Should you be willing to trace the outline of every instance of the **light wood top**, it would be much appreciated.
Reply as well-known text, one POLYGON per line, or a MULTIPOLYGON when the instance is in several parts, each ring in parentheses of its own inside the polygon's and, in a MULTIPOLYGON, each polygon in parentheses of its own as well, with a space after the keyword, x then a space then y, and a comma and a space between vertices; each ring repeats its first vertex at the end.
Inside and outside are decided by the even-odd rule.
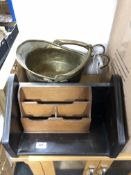
POLYGON ((95 160, 131 160, 131 152, 130 154, 126 153, 122 153, 116 158, 114 158, 112 159, 108 157, 104 156, 20 156, 16 158, 12 158, 12 156, 10 159, 15 162, 18 161, 80 161, 95 160))

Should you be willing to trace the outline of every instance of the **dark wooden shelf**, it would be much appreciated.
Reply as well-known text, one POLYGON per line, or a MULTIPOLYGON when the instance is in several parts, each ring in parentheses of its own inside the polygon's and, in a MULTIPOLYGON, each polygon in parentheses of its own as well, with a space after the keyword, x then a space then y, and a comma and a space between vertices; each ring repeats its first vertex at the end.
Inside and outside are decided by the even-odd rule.
POLYGON ((5 60, 14 42, 16 38, 18 33, 18 28, 16 24, 15 26, 11 27, 11 33, 7 36, 9 37, 5 38, 1 41, 0 50, 0 69, 5 60))
POLYGON ((85 134, 66 134, 58 133, 60 134, 50 133, 24 133, 20 120, 20 113, 17 96, 18 94, 19 83, 14 75, 10 75, 7 85, 7 90, 6 109, 4 130, 3 135, 2 142, 5 148, 12 157, 23 155, 31 155, 58 156, 56 155, 63 156, 63 155, 70 156, 103 156, 116 157, 121 151, 125 145, 127 141, 127 135, 125 121, 125 116, 123 96, 121 79, 118 75, 113 76, 110 83, 106 83, 90 84, 86 85, 92 87, 92 110, 91 115, 92 119, 91 128, 90 132, 85 134), (38 142, 46 143, 46 148, 37 148, 35 144, 38 142))

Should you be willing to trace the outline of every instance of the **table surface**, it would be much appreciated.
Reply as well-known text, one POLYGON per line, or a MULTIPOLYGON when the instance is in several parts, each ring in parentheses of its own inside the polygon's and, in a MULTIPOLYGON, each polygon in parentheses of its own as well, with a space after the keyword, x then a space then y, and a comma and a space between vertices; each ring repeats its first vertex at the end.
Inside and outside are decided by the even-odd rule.
POLYGON ((111 160, 131 160, 131 152, 130 154, 128 153, 122 153, 116 158, 111 158, 104 156, 21 156, 13 158, 14 157, 10 157, 11 160, 15 162, 26 161, 80 161, 95 160, 108 160, 106 161, 111 160))

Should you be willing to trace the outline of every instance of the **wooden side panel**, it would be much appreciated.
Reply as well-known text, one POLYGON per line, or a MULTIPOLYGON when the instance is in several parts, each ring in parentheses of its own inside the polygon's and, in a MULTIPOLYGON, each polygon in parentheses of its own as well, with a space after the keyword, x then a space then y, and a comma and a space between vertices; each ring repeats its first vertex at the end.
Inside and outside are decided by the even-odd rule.
POLYGON ((53 162, 49 161, 45 161, 47 162, 41 162, 41 164, 43 168, 44 172, 44 175, 56 175, 54 166, 53 162))
POLYGON ((4 90, 0 90, 0 113, 1 111, 4 115, 5 109, 5 94, 4 90))
POLYGON ((97 168, 99 167, 100 161, 101 160, 89 160, 88 162, 87 160, 83 173, 83 175, 87 175, 91 173, 92 171, 93 173, 91 174, 97 175, 97 168))
POLYGON ((37 162, 33 161, 28 161, 30 162, 24 162, 28 164, 34 175, 45 175, 43 167, 40 161, 35 161, 37 162))
POLYGON ((100 174, 102 174, 108 170, 113 162, 113 160, 109 159, 111 160, 101 160, 99 165, 97 169, 97 173, 100 174))
POLYGON ((13 175, 13 169, 10 164, 8 160, 4 150, 2 146, 0 144, 0 174, 3 175, 13 175))

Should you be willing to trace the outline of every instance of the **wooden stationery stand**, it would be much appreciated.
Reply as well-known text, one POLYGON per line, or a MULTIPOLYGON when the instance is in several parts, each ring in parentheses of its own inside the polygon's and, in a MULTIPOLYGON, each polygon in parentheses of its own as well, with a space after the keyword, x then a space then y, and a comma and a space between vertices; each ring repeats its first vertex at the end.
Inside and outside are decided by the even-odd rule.
MULTIPOLYGON (((123 93, 122 88, 121 80, 119 76, 113 76, 109 83, 99 83, 71 84, 65 83, 58 86, 57 84, 52 84, 52 86, 42 83, 35 83, 19 82, 15 76, 11 74, 7 82, 5 124, 2 142, 7 152, 12 156, 11 158, 12 162, 23 161, 29 165, 35 175, 55 175, 56 173, 54 161, 86 161, 85 167, 83 170, 83 175, 88 172, 90 172, 92 167, 97 172, 102 172, 104 168, 108 168, 115 159, 121 160, 125 158, 125 156, 118 156, 126 143, 128 138, 127 135, 125 121, 126 121, 124 109, 123 93), (71 121, 73 116, 73 120, 80 121, 85 118, 85 114, 90 117, 90 127, 90 131, 83 133, 78 132, 67 129, 62 132, 54 127, 52 131, 48 126, 45 131, 41 129, 49 119, 55 117, 55 109, 62 119, 62 120, 66 120, 65 118, 71 117, 71 121), (25 130, 24 125, 22 127, 22 118, 28 119, 31 125, 32 117, 35 122, 32 130, 28 131, 25 130), (77 105, 81 105, 80 110, 73 106, 77 105), (80 119, 77 114, 82 114, 80 119), (42 120, 44 125, 38 122, 42 120), (57 91, 57 96, 53 93, 57 91), (68 95, 68 91, 73 92, 68 95), (65 91, 61 91, 62 88, 65 91), (68 110, 65 110, 65 106, 68 110), (49 90, 47 94, 47 89, 49 90), (90 104, 90 109, 88 104, 90 104), (37 126, 37 129, 34 126, 37 126), (38 126, 42 125, 42 127, 38 126)), ((27 130, 29 125, 30 126, 27 122, 27 130)), ((88 125, 86 125, 88 129, 88 125)))
POLYGON ((60 85, 55 83, 51 85, 42 83, 19 83, 15 75, 11 75, 7 83, 7 91, 5 121, 2 143, 11 156, 28 155, 74 155, 81 156, 79 155, 105 156, 116 157, 123 148, 127 140, 127 135, 125 121, 126 120, 125 116, 123 96, 121 80, 119 76, 113 76, 110 83, 86 84, 74 84, 66 83, 60 85), (36 108, 42 109, 39 112, 43 115, 40 118, 36 108), (76 105, 82 105, 81 110, 74 107, 76 105), (32 105, 36 106, 31 108, 26 107, 32 105), (90 131, 88 134, 90 122, 91 120, 90 131), (48 113, 47 112, 47 108, 51 108, 48 113), (58 91, 57 95, 52 93, 56 92, 58 91), (68 94, 68 90, 73 93, 68 94), (39 147, 41 144, 46 146, 39 147), (92 97, 92 106, 90 102, 92 97), (78 113, 81 113, 80 118, 79 117, 78 113), (73 129, 69 128, 74 125, 73 129), (57 108, 57 115, 56 112, 56 106, 57 108), (63 122, 63 126, 61 126, 63 122))
POLYGON ((36 83, 24 83, 20 84, 18 93, 19 103, 21 111, 21 121, 25 132, 34 132, 59 133, 80 133, 89 132, 90 125, 91 119, 91 88, 87 87, 68 85, 59 85, 46 84, 44 85, 36 83))

